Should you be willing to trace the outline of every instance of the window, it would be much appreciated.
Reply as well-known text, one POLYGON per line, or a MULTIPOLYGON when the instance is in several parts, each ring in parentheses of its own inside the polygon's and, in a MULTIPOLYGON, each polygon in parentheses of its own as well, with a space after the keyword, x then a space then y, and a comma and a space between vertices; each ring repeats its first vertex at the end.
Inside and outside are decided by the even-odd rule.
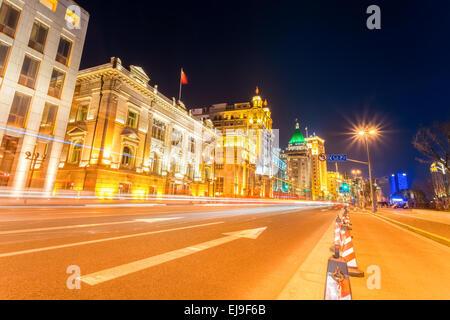
POLYGON ((24 59, 20 76, 19 80, 19 84, 26 86, 30 88, 34 89, 37 76, 38 70, 40 66, 40 61, 37 60, 30 57, 26 55, 24 59))
POLYGON ((69 9, 67 9, 66 12, 65 19, 68 23, 72 24, 75 28, 79 28, 80 26, 80 17, 76 13, 69 9))
POLYGON ((64 65, 68 66, 72 47, 72 42, 61 36, 57 52, 56 60, 64 65))
POLYGON ((128 114, 127 125, 128 127, 133 128, 137 128, 138 124, 139 116, 137 112, 129 110, 128 114))
POLYGON ((10 178, 14 160, 17 154, 17 149, 20 139, 4 135, 0 148, 0 186, 7 186, 10 178))
POLYGON ((32 48, 41 53, 43 53, 48 33, 48 27, 38 21, 35 21, 33 27, 28 45, 32 48))
POLYGON ((79 163, 81 159, 82 147, 82 141, 75 141, 71 146, 71 150, 69 154, 69 157, 68 162, 72 164, 77 164, 79 163))
POLYGON ((187 167, 187 177, 192 180, 193 178, 194 172, 192 163, 191 165, 190 163, 187 167))
POLYGON ((154 154, 151 163, 152 167, 152 171, 154 174, 158 174, 160 173, 159 158, 157 154, 154 154))
POLYGON ((20 93, 16 92, 11 108, 8 120, 8 125, 20 127, 24 128, 31 100, 31 97, 20 93))
POLYGON ((218 177, 216 184, 216 192, 219 193, 223 193, 224 191, 224 177, 218 177))
POLYGON ((54 135, 54 131, 56 124, 56 119, 58 110, 58 106, 47 103, 46 104, 44 108, 44 109, 39 132, 40 134, 53 135, 54 135))
POLYGON ((166 125, 162 122, 155 119, 153 120, 152 133, 152 138, 154 138, 163 141, 165 140, 166 130, 166 125))
POLYGON ((0 76, 1 78, 4 74, 6 68, 7 60, 9 55, 9 51, 10 47, 7 45, 0 42, 0 76))
POLYGON ((88 106, 86 105, 82 106, 81 105, 78 109, 76 117, 76 121, 79 122, 85 121, 87 119, 88 111, 88 106))
POLYGON ((195 153, 195 139, 191 137, 190 140, 189 150, 191 153, 195 153))
POLYGON ((10 37, 14 37, 18 23, 20 15, 20 11, 19 10, 3 1, 2 5, 0 8, 0 32, 4 33, 10 37))
POLYGON ((58 1, 56 0, 40 0, 40 3, 47 7, 49 9, 55 12, 58 4, 58 1))
POLYGON ((172 134, 172 145, 175 146, 180 146, 182 142, 182 137, 183 139, 181 132, 175 129, 173 129, 172 134))
POLYGON ((51 96, 59 99, 61 96, 62 90, 64 85, 65 77, 65 73, 60 71, 56 69, 53 69, 53 70, 49 87, 48 94, 49 95, 51 96))
POLYGON ((132 166, 133 154, 132 148, 128 146, 125 146, 123 149, 121 162, 122 166, 130 168, 132 166))

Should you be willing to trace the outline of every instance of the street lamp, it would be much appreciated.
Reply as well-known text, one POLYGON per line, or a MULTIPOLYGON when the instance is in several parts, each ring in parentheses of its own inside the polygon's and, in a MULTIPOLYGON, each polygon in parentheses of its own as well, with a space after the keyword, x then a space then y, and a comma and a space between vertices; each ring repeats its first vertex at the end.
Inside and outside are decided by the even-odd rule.
POLYGON ((363 137, 365 142, 367 152, 368 164, 369 171, 370 189, 372 203, 373 213, 377 213, 377 206, 374 191, 373 184, 372 169, 369 144, 369 139, 375 136, 376 136, 377 132, 375 129, 368 129, 364 130, 360 130, 359 135, 363 137))
POLYGON ((373 213, 377 213, 377 206, 373 186, 372 169, 369 146, 369 139, 374 137, 378 134, 376 129, 368 128, 370 129, 363 129, 358 131, 358 135, 364 139, 366 147, 367 153, 369 172, 370 185, 370 189, 372 205, 372 209, 373 213))

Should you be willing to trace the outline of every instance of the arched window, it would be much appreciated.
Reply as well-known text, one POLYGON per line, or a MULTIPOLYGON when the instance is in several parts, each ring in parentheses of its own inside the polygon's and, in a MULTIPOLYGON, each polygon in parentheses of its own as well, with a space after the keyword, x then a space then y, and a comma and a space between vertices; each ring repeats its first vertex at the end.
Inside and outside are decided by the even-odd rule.
POLYGON ((128 146, 124 146, 122 154, 122 158, 121 162, 122 166, 127 167, 132 167, 133 161, 133 157, 134 155, 133 150, 132 148, 128 146))

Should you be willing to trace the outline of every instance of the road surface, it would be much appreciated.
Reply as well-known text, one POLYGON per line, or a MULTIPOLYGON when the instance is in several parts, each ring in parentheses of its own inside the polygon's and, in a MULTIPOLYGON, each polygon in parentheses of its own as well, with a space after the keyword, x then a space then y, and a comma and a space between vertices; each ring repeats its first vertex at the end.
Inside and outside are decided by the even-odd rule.
POLYGON ((275 299, 332 223, 337 212, 320 206, 278 205, 233 205, 180 205, 145 207, 67 208, 37 208, 3 209, 0 219, 0 299, 275 299), (78 266, 81 272, 81 290, 68 290, 67 283, 69 266, 78 266), (97 281, 103 277, 109 277, 104 281, 97 281))
MULTIPOLYGON (((321 204, 230 204, 136 205, 73 207, 40 207, 2 208, 0 212, 0 299, 186 299, 190 300, 243 299, 323 299, 326 266, 333 237, 334 221, 338 211, 321 204), (81 280, 77 289, 77 278, 81 280)), ((359 267, 366 272, 366 278, 351 278, 354 299, 450 299, 450 248, 414 233, 366 212, 351 212, 353 243, 359 267), (381 288, 370 290, 367 285, 369 267, 375 265, 381 269, 381 288)), ((393 218, 447 236, 445 222, 433 217, 433 223, 393 214, 393 218)))

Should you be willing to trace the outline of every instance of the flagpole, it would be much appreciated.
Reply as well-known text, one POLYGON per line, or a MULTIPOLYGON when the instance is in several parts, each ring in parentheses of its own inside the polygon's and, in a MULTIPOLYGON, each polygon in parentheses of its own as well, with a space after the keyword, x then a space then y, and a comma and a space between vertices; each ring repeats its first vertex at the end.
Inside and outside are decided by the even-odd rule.
POLYGON ((180 76, 180 80, 179 95, 179 101, 181 101, 182 87, 182 78, 183 68, 181 68, 180 76))

